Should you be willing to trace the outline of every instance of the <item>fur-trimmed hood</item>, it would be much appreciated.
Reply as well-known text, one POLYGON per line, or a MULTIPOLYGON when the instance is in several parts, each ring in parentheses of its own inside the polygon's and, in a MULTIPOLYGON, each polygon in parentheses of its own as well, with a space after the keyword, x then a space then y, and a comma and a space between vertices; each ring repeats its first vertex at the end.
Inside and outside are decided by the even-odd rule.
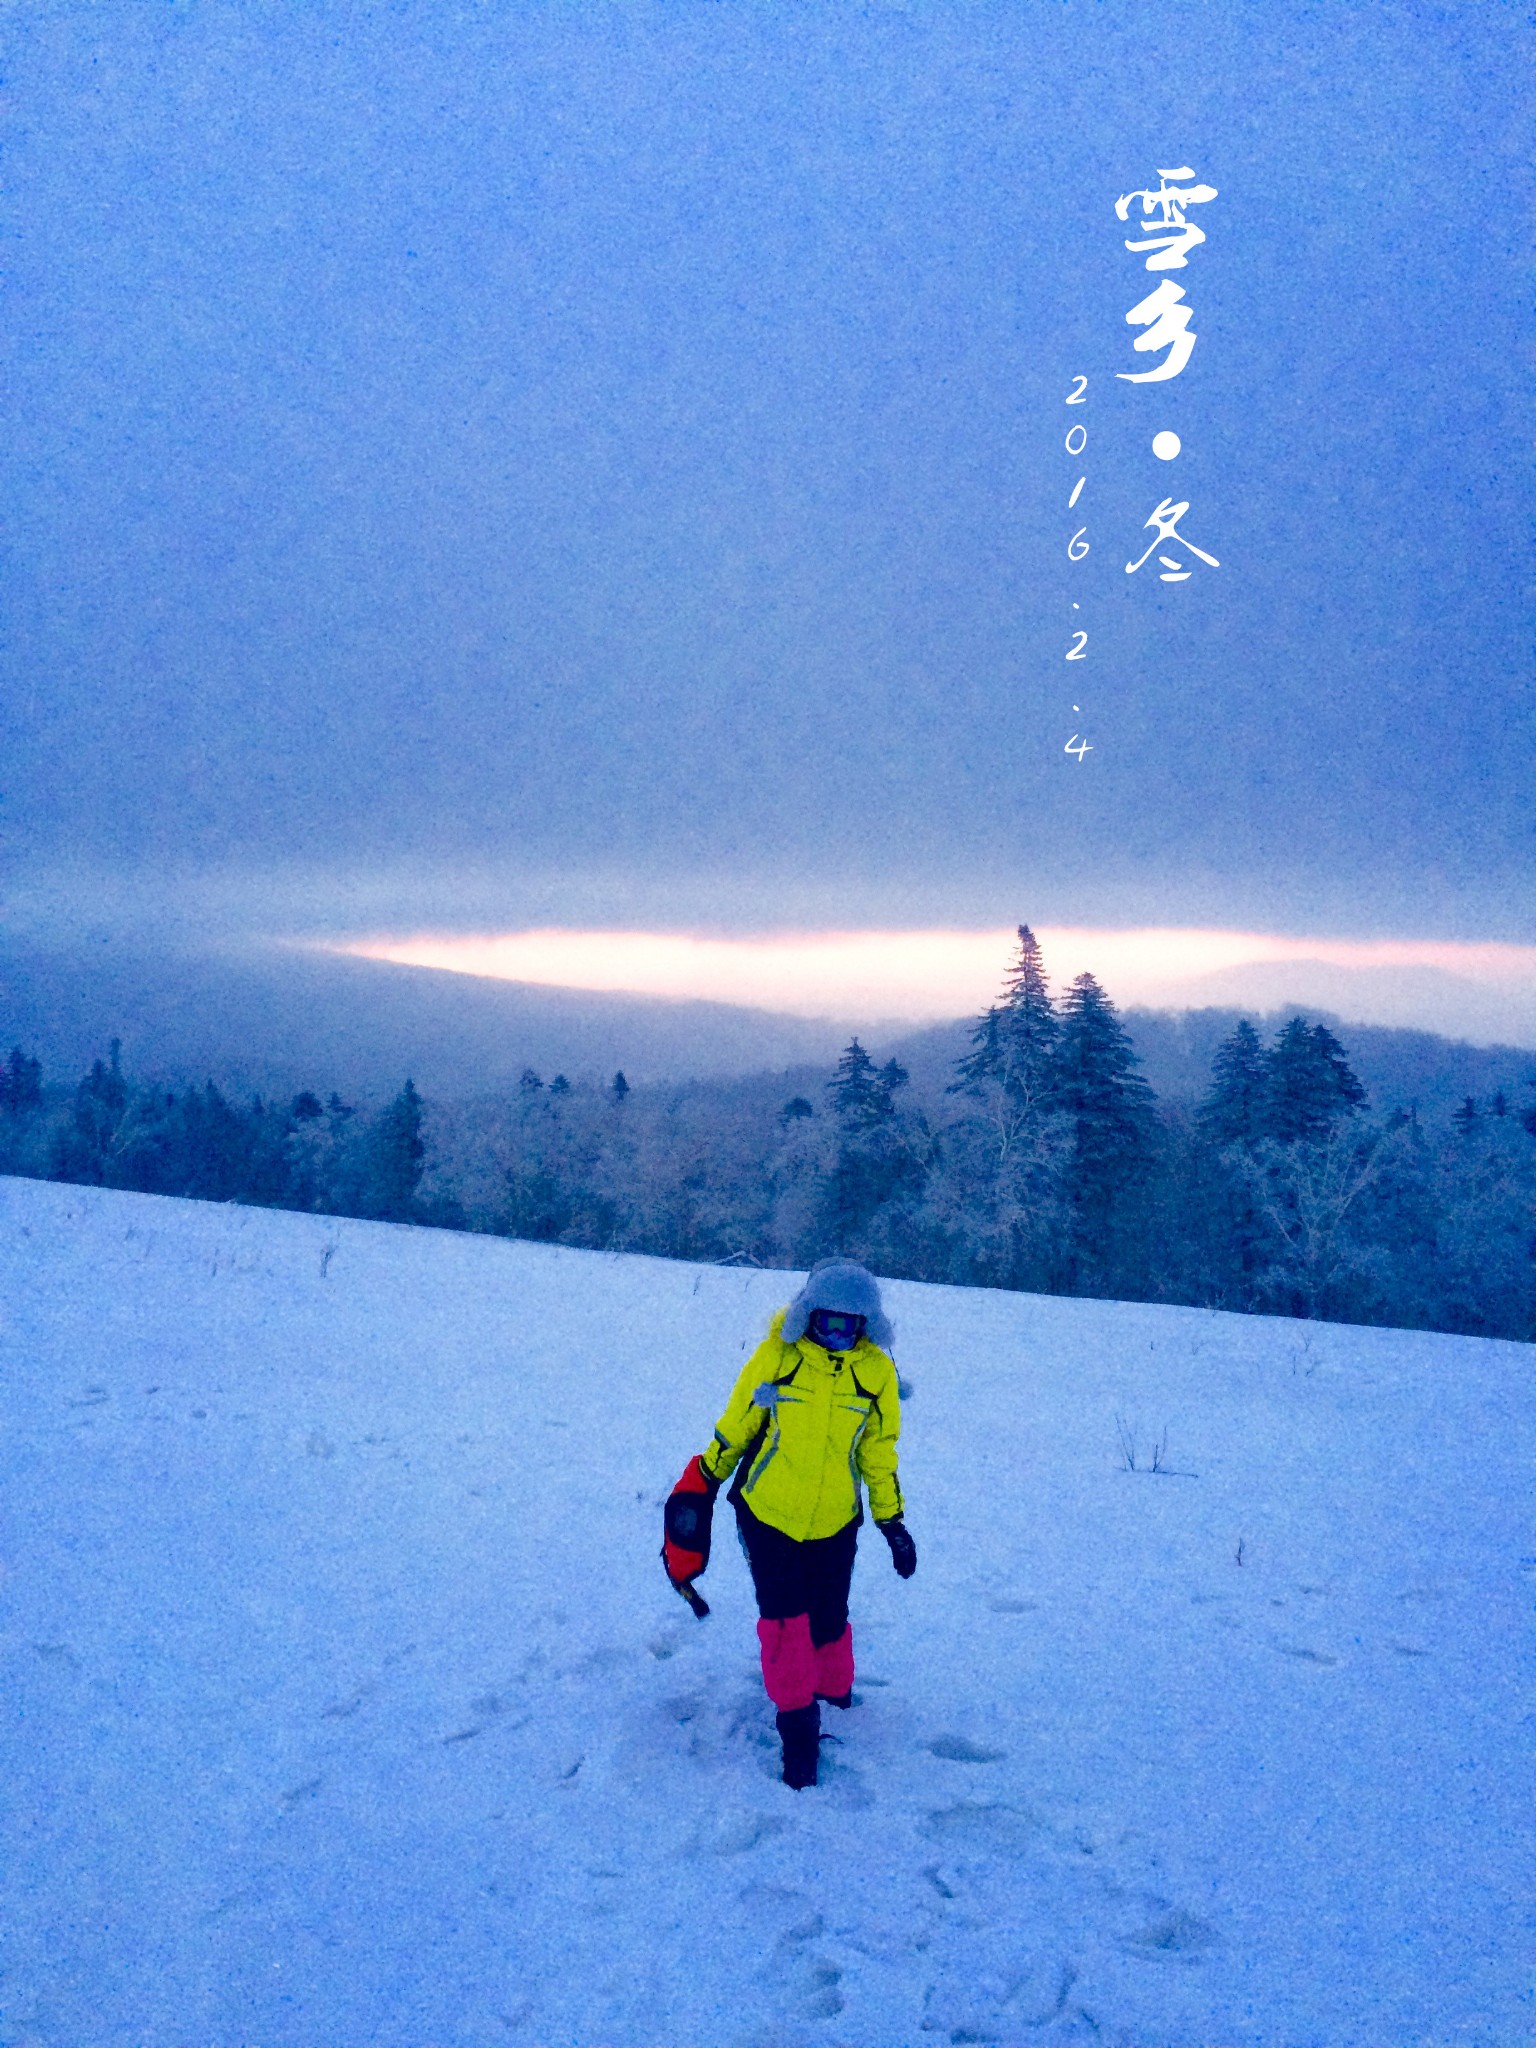
POLYGON ((795 1343, 805 1335, 811 1313, 817 1308, 864 1317, 867 1337, 889 1355, 894 1345, 894 1331, 883 1310, 877 1281, 862 1265, 847 1259, 829 1258, 814 1265, 799 1293, 784 1312, 781 1333, 785 1342, 795 1343))

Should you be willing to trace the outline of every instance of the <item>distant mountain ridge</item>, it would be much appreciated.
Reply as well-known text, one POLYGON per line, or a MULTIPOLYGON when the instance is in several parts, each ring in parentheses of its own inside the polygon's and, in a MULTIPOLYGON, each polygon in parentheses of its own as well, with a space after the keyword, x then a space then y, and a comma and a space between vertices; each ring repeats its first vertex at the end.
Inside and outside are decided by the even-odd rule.
MULTIPOLYGON (((286 1096, 304 1087, 366 1100, 392 1094, 408 1074, 425 1095, 447 1101, 496 1094, 513 1087, 523 1069, 605 1080, 621 1067, 631 1082, 705 1080, 830 1067, 855 1031, 880 1058, 897 1057, 921 1093, 942 1093, 969 1043, 969 1018, 910 1032, 713 1003, 554 988, 277 946, 228 954, 130 951, 105 943, 69 952, 14 948, 0 954, 0 1052, 17 1043, 40 1059, 49 1082, 73 1082, 118 1036, 129 1072, 174 1088, 213 1079, 227 1092, 286 1096)), ((1498 1090, 1523 1104, 1536 1092, 1536 1050, 1472 1045, 1419 1031, 1348 1023, 1317 1007, 1293 1004, 1266 1012, 1236 1006, 1170 1011, 1129 1008, 1122 1013, 1153 1089, 1165 1101, 1195 1100, 1206 1090, 1215 1049, 1245 1016, 1268 1038, 1297 1012, 1330 1024, 1377 1109, 1416 1106, 1426 1117, 1447 1113, 1468 1096, 1484 1102, 1498 1090)))
POLYGON ((631 1082, 716 1077, 834 1061, 848 1031, 836 1024, 700 1001, 680 1001, 530 985, 293 948, 212 953, 127 951, 106 943, 95 950, 0 952, 0 1040, 40 1057, 48 1081, 73 1080, 118 1036, 126 1070, 168 1086, 198 1085, 212 1077, 224 1091, 284 1096, 305 1088, 367 1099, 392 1094, 409 1075, 425 1095, 454 1100, 513 1088, 523 1068, 605 1080, 621 1067, 631 1082))

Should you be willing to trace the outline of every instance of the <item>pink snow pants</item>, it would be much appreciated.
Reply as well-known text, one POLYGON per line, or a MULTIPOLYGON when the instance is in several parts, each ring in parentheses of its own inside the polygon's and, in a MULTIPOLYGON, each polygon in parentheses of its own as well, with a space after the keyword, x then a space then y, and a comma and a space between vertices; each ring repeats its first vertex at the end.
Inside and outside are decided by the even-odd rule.
POLYGON ((758 1630, 765 1687, 775 1707, 784 1712, 809 1706, 817 1695, 838 1699, 850 1692, 855 1678, 848 1600, 858 1534, 856 1520, 831 1537, 798 1541, 759 1521, 742 1502, 737 1504, 738 1527, 751 1570, 760 1616, 758 1630))
POLYGON ((851 1626, 845 1626, 841 1635, 829 1644, 815 1645, 812 1641, 809 1616, 803 1613, 784 1620, 760 1620, 757 1626, 765 1688, 774 1706, 784 1712, 810 1705, 815 1697, 839 1698, 851 1690, 855 1676, 851 1626))

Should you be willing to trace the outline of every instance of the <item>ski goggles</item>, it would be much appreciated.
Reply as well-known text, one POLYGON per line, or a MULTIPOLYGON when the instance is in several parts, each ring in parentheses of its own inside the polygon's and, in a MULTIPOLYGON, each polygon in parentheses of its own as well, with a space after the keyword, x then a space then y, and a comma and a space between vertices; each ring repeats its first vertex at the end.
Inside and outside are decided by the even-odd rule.
POLYGON ((846 1351, 855 1347, 865 1333, 866 1319, 860 1315, 819 1308, 811 1312, 808 1322, 809 1334, 818 1345, 829 1351, 846 1351))

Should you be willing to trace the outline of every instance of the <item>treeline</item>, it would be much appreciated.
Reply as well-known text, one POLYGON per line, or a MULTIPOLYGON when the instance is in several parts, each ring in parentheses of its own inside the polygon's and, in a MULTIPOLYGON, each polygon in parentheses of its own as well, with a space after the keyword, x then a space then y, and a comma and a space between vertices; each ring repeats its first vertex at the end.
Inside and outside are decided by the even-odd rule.
POLYGON ((230 1104, 212 1085, 175 1095, 131 1086, 114 1052, 70 1093, 45 1091, 35 1063, 16 1051, 0 1067, 0 1170, 158 1192, 439 1225, 584 1246, 793 1268, 840 1249, 895 1277, 1536 1338, 1536 1105, 1469 1100, 1439 1128, 1406 1111, 1375 1115, 1339 1041, 1325 1026, 1294 1017, 1268 1046, 1243 1022, 1217 1052, 1205 1098, 1194 1108, 1156 1103, 1112 1002, 1090 974, 1053 998, 1032 932, 1020 926, 1018 955, 998 1002, 978 1020, 948 1088, 922 1099, 894 1060, 878 1066, 855 1039, 834 1070, 792 1093, 769 1077, 679 1086, 596 1086, 525 1071, 512 1098, 427 1106, 411 1084, 376 1114, 304 1093, 287 1106, 230 1104))
POLYGON ((243 1107, 230 1102, 212 1082, 178 1094, 132 1084, 121 1070, 119 1041, 113 1039, 109 1062, 98 1060, 71 1093, 45 1090, 40 1064, 16 1047, 0 1064, 0 1172, 143 1192, 399 1221, 423 1221, 417 1193, 425 1154, 422 1102, 411 1081, 380 1114, 364 1116, 332 1094, 327 1103, 303 1091, 285 1109, 255 1099, 243 1107))

